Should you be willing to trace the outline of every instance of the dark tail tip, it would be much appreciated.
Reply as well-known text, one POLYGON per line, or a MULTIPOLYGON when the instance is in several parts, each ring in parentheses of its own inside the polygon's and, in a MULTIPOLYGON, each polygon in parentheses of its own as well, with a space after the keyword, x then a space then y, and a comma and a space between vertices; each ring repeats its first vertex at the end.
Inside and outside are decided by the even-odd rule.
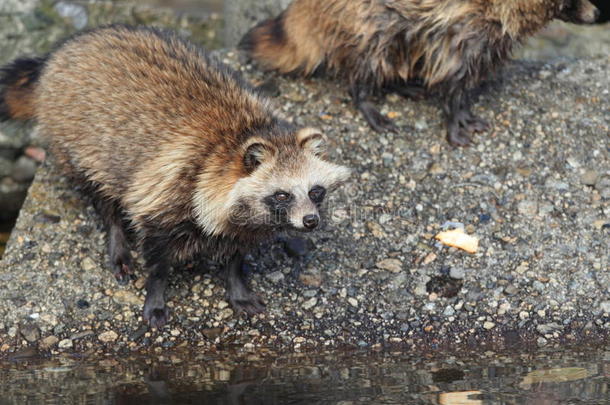
POLYGON ((285 33, 283 25, 283 20, 284 12, 277 17, 263 21, 254 27, 248 32, 244 36, 241 40, 238 45, 239 48, 249 53, 253 53, 258 48, 265 43, 272 43, 275 45, 282 45, 285 41, 285 33))
POLYGON ((21 58, 17 59, 0 69, 0 120, 17 119, 26 119, 31 118, 33 110, 32 101, 32 92, 38 81, 42 70, 48 57, 36 57, 34 58, 21 58))

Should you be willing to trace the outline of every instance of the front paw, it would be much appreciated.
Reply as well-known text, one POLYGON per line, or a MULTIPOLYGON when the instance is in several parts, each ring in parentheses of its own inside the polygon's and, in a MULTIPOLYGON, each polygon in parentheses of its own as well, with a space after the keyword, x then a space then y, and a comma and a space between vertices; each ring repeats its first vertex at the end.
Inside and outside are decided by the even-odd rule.
POLYGON ((451 146, 458 147, 467 147, 471 145, 472 141, 469 135, 468 131, 461 127, 456 125, 449 128, 447 134, 447 139, 451 146))
POLYGON ((169 312, 166 306, 150 305, 145 303, 143 315, 144 320, 148 322, 150 326, 159 329, 166 325, 169 319, 169 312))
POLYGON ((265 312, 266 308, 264 301, 256 294, 248 291, 237 294, 229 295, 228 299, 237 314, 241 314, 242 312, 246 312, 250 316, 265 312))
POLYGON ((485 120, 471 113, 470 113, 466 119, 460 124, 470 133, 480 133, 488 131, 490 128, 490 124, 485 120))
POLYGON ((121 254, 113 255, 114 257, 111 258, 111 265, 113 274, 117 281, 121 285, 127 285, 131 279, 132 274, 133 276, 132 263, 132 259, 131 255, 129 251, 125 251, 121 254))
POLYGON ((359 108, 367 122, 374 131, 381 133, 385 132, 389 132, 398 133, 399 129, 395 123, 388 117, 380 113, 370 102, 364 102, 359 105, 359 108))

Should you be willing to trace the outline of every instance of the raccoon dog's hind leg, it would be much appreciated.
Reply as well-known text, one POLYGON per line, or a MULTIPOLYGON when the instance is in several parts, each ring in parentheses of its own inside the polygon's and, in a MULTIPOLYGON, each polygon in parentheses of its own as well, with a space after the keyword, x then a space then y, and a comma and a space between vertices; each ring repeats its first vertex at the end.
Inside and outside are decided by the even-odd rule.
POLYGON ((115 201, 97 195, 94 199, 94 205, 104 224, 108 236, 108 251, 111 269, 119 284, 124 285, 128 283, 133 272, 130 247, 125 230, 124 217, 120 205, 115 201))
POLYGON ((169 244, 168 237, 162 233, 149 230, 144 230, 145 233, 142 244, 142 250, 145 262, 145 266, 149 273, 146 285, 147 291, 144 306, 143 318, 153 327, 158 329, 164 326, 167 322, 169 318, 169 313, 165 301, 165 292, 168 280, 170 265, 169 252, 168 248, 169 244))
POLYGON ((252 292, 247 285, 244 276, 242 269, 243 261, 243 256, 238 253, 231 259, 227 265, 226 272, 226 281, 227 297, 232 306, 238 313, 244 311, 249 315, 254 315, 265 311, 265 304, 258 295, 252 292))
POLYGON ((465 89, 461 88, 454 88, 449 91, 444 106, 444 110, 447 121, 447 139, 452 146, 469 146, 471 143, 471 135, 477 132, 484 132, 489 128, 489 124, 481 118, 473 114, 470 110, 470 99, 465 89))
POLYGON ((369 86, 357 83, 351 83, 349 91, 355 106, 363 115, 368 124, 377 132, 382 132, 387 131, 394 132, 398 132, 397 126, 393 123, 391 119, 381 114, 371 102, 367 100, 372 96, 372 90, 369 86))

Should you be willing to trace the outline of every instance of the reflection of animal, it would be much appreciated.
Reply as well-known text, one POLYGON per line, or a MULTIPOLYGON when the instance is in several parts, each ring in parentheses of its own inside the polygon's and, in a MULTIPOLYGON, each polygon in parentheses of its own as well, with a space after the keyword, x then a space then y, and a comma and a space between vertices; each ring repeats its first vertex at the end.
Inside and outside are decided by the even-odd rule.
POLYGON ((319 223, 319 207, 327 192, 346 179, 349 170, 322 159, 325 137, 313 129, 298 129, 273 115, 267 101, 252 90, 237 74, 206 55, 203 51, 173 35, 150 29, 111 27, 93 31, 70 40, 47 58, 18 60, 3 69, 1 79, 4 86, 0 103, 5 118, 35 118, 50 140, 52 152, 68 171, 91 191, 108 230, 111 265, 119 281, 127 281, 132 262, 122 223, 125 216, 138 232, 146 265, 150 270, 144 316, 153 326, 163 325, 167 319, 164 293, 170 264, 204 254, 229 263, 228 298, 236 309, 256 314, 265 308, 259 298, 248 289, 241 277, 242 256, 248 249, 282 229, 313 230, 319 223))
POLYGON ((449 142, 454 145, 469 145, 471 133, 485 130, 488 124, 471 113, 468 91, 508 58, 513 46, 541 28, 554 18, 581 23, 594 22, 598 12, 588 0, 295 0, 278 17, 263 22, 243 37, 241 45, 264 68, 277 70, 283 73, 296 72, 309 75, 319 68, 323 68, 338 76, 346 75, 353 102, 376 131, 396 129, 391 120, 380 114, 368 100, 371 94, 380 90, 393 90, 408 96, 419 96, 423 91, 413 83, 422 83, 426 88, 440 91, 444 99, 443 107, 447 120, 449 142))

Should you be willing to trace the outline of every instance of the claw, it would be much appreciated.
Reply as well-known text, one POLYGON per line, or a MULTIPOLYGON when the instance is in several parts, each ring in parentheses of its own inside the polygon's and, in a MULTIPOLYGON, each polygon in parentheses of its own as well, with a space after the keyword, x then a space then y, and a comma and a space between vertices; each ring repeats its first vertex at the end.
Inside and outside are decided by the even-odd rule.
POLYGON ((382 115, 370 102, 361 102, 358 107, 368 124, 377 132, 384 132, 388 131, 396 133, 398 132, 398 128, 392 120, 386 116, 382 115))
POLYGON ((240 299, 230 299, 231 304, 235 310, 237 314, 245 312, 250 316, 265 312, 266 306, 262 299, 258 295, 250 292, 248 296, 240 299))
POLYGON ((148 322, 150 326, 159 329, 166 325, 169 318, 169 312, 167 307, 160 308, 152 307, 154 308, 149 308, 145 305, 143 316, 144 320, 148 322))
POLYGON ((450 144, 455 147, 466 147, 471 145, 472 143, 471 135, 489 130, 490 126, 488 122, 466 110, 459 111, 451 123, 449 124, 447 132, 447 138, 450 144))

